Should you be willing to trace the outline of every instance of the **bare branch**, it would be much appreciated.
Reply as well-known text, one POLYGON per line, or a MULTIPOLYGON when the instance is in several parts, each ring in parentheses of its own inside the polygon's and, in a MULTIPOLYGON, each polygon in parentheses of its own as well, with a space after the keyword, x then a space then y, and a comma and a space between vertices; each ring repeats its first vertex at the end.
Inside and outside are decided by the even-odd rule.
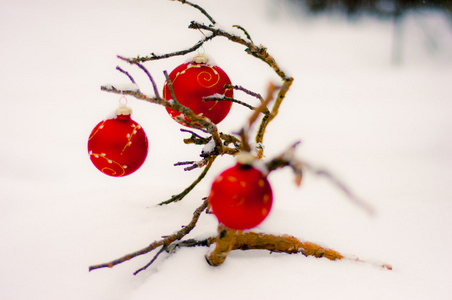
POLYGON ((359 198, 353 193, 351 192, 350 188, 336 177, 332 175, 329 171, 322 169, 316 169, 310 165, 297 159, 295 156, 295 151, 296 147, 301 143, 297 142, 290 147, 281 154, 270 160, 265 163, 266 168, 269 173, 277 169, 282 168, 287 166, 291 168, 295 175, 295 182, 297 185, 301 184, 303 173, 303 169, 307 169, 307 170, 312 172, 316 175, 325 177, 332 183, 342 191, 352 203, 365 210, 368 214, 373 215, 375 212, 373 208, 368 204, 359 198))
MULTIPOLYGON (((210 158, 202 172, 198 177, 192 184, 179 194, 175 195, 174 195, 168 200, 162 202, 157 205, 164 205, 180 201, 204 178, 212 165, 216 157, 211 157, 213 158, 210 158)), ((192 165, 195 162, 191 162, 192 165)))
POLYGON ((281 154, 265 163, 266 168, 268 173, 269 173, 277 169, 282 168, 288 166, 292 169, 295 175, 295 182, 298 187, 301 183, 303 172, 302 167, 304 167, 303 163, 295 158, 295 151, 296 147, 300 144, 300 142, 296 142, 281 154))
POLYGON ((195 163, 195 161, 185 161, 181 162, 178 162, 173 165, 176 166, 188 165, 190 164, 190 165, 195 163))
POLYGON ((160 55, 156 55, 156 54, 152 52, 150 56, 139 57, 126 59, 129 61, 132 62, 140 62, 142 63, 147 61, 151 61, 170 58, 170 57, 181 56, 191 53, 195 51, 201 47, 205 42, 209 41, 215 37, 215 36, 216 35, 212 34, 208 36, 207 36, 203 39, 199 41, 194 45, 191 47, 187 49, 160 55))
POLYGON ((203 167, 208 164, 210 158, 216 157, 216 155, 210 155, 204 159, 193 163, 191 166, 184 168, 184 171, 190 171, 199 168, 203 167))
POLYGON ((273 57, 268 53, 266 48, 262 46, 257 46, 251 41, 247 41, 240 37, 229 33, 221 29, 208 26, 204 24, 199 23, 192 21, 188 28, 195 29, 201 29, 212 32, 213 36, 222 36, 228 39, 233 42, 241 44, 247 47, 245 50, 247 53, 263 61, 269 65, 284 81, 288 78, 280 68, 273 57))
POLYGON ((129 73, 118 66, 117 65, 116 70, 117 70, 126 75, 130 80, 133 84, 137 84, 136 83, 134 79, 129 73))
POLYGON ((363 209, 370 215, 375 215, 375 211, 373 207, 355 195, 349 188, 349 187, 336 177, 328 171, 323 169, 316 169, 308 164, 303 162, 304 167, 308 170, 312 172, 316 175, 325 177, 338 188, 346 195, 348 200, 349 200, 354 204, 363 209))
MULTIPOLYGON (((255 122, 260 114, 268 111, 267 106, 273 99, 274 93, 278 87, 271 82, 268 87, 267 96, 265 100, 261 104, 258 108, 254 109, 254 111, 245 125, 238 133, 241 139, 241 150, 248 152, 252 150, 249 143, 249 133, 252 126, 255 122)), ((262 149, 260 149, 257 158, 259 159, 263 157, 262 149)), ((264 119, 268 118, 270 114, 264 114, 264 119)))
MULTIPOLYGON (((262 120, 255 140, 257 144, 262 144, 266 128, 272 119, 273 120, 279 112, 279 108, 287 93, 293 81, 293 78, 288 78, 290 79, 285 80, 281 88, 278 93, 278 95, 275 102, 269 115, 264 116, 262 120)), ((263 152, 260 152, 258 158, 262 158, 263 156, 263 152)))
POLYGON ((269 83, 267 91, 267 95, 263 102, 261 103, 260 107, 256 109, 249 119, 247 125, 248 129, 251 128, 257 119, 260 113, 262 113, 268 111, 267 106, 274 98, 274 94, 275 92, 279 87, 273 84, 274 83, 269 83))
POLYGON ((253 42, 251 37, 250 35, 242 26, 238 25, 233 25, 232 27, 238 28, 239 29, 244 32, 245 35, 248 39, 249 40, 252 42, 253 42))
POLYGON ((196 4, 194 4, 185 0, 170 0, 173 1, 177 1, 183 3, 181 4, 186 4, 191 6, 197 9, 203 14, 207 17, 212 24, 213 25, 217 23, 215 21, 203 8, 196 4))
POLYGON ((139 67, 148 77, 151 82, 152 85, 154 90, 154 93, 157 98, 161 98, 155 81, 148 70, 142 65, 138 62, 131 62, 127 59, 120 56, 117 57, 119 58, 126 61, 130 63, 132 63, 139 67))
POLYGON ((200 206, 194 211, 193 216, 189 224, 173 234, 166 237, 160 240, 156 240, 148 246, 140 250, 133 252, 122 257, 109 262, 97 265, 90 266, 89 271, 102 268, 111 268, 116 265, 120 264, 133 258, 150 252, 155 249, 161 246, 165 246, 169 245, 175 241, 182 239, 185 236, 195 227, 200 216, 203 211, 207 208, 208 204, 207 198, 204 198, 201 206, 200 206))
MULTIPOLYGON (((371 264, 382 269, 392 270, 392 266, 387 264, 363 260, 349 256, 346 256, 332 249, 326 248, 311 242, 302 241, 290 235, 276 235, 261 233, 237 231, 229 229, 221 225, 218 228, 218 233, 215 242, 215 249, 205 256, 207 261, 211 266, 217 266, 222 264, 232 250, 247 250, 256 249, 267 250, 271 252, 294 254, 299 253, 305 256, 312 256, 318 258, 326 258, 330 260, 348 260, 371 264)), ((207 243, 211 242, 208 239, 207 243)))
POLYGON ((186 120, 185 118, 177 120, 181 121, 186 122, 186 126, 187 125, 194 128, 198 128, 207 130, 212 136, 212 137, 215 142, 216 147, 218 151, 222 153, 222 149, 223 147, 216 125, 207 118, 199 115, 195 115, 195 113, 190 109, 180 104, 177 100, 173 87, 172 81, 169 77, 167 71, 163 71, 166 78, 167 85, 171 95, 172 100, 166 102, 170 103, 172 102, 174 106, 178 106, 179 108, 178 112, 182 113, 182 115, 187 117, 190 121, 186 120))
POLYGON ((223 141, 225 141, 222 143, 226 146, 230 145, 228 144, 233 144, 236 149, 240 149, 240 140, 232 135, 228 134, 220 133, 220 136, 223 141))
POLYGON ((203 98, 203 101, 228 101, 236 103, 246 107, 252 110, 256 109, 252 106, 239 100, 233 98, 227 97, 223 96, 225 97, 208 96, 203 98))
POLYGON ((204 247, 208 247, 215 242, 216 237, 211 237, 201 240, 191 239, 178 241, 173 243, 167 247, 166 246, 166 251, 171 254, 177 251, 178 248, 189 247, 200 247, 198 246, 204 247))
POLYGON ((163 246, 161 248, 152 259, 149 263, 144 266, 133 273, 133 275, 136 275, 142 271, 146 270, 149 266, 155 262, 155 261, 160 255, 162 253, 167 249, 165 248, 167 247, 163 246))
POLYGON ((239 90, 258 99, 259 99, 261 103, 264 101, 263 97, 259 94, 251 91, 243 87, 238 85, 234 85, 226 84, 225 87, 227 89, 232 89, 239 90))
POLYGON ((207 139, 190 130, 182 128, 183 129, 180 129, 181 132, 185 132, 193 134, 192 135, 192 137, 195 137, 199 139, 207 139))

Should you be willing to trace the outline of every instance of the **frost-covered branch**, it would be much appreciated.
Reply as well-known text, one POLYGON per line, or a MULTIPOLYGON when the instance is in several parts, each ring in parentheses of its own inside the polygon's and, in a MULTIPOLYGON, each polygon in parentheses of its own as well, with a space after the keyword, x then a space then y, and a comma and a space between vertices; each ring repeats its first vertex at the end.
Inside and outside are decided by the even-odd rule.
MULTIPOLYGON (((266 129, 268 125, 277 115, 279 111, 279 109, 293 81, 293 78, 289 78, 284 81, 284 82, 278 93, 277 97, 270 113, 271 114, 266 114, 262 120, 260 127, 256 136, 256 144, 262 144, 265 132, 266 129)), ((259 158, 262 158, 264 152, 260 152, 259 154, 259 158)))
POLYGON ((318 258, 326 258, 330 260, 350 260, 365 263, 369 263, 377 267, 389 270, 393 270, 391 265, 359 259, 354 257, 344 255, 332 249, 326 248, 314 243, 300 240, 293 236, 287 235, 277 235, 245 231, 236 231, 220 225, 218 228, 218 233, 215 239, 211 238, 202 241, 199 245, 209 244, 215 242, 215 249, 206 255, 206 259, 209 264, 213 266, 219 266, 224 262, 230 252, 234 250, 267 250, 271 252, 294 254, 301 254, 305 256, 312 256, 318 258))
MULTIPOLYGON (((164 201, 158 204, 160 205, 171 204, 169 203, 177 202, 183 199, 206 175, 213 163, 216 157, 217 156, 211 157, 213 158, 208 159, 207 163, 204 168, 202 172, 194 182, 182 192, 176 195, 170 196, 172 197, 168 200, 164 201)), ((196 163, 194 162, 189 162, 189 164, 193 165, 196 163)))
POLYGON ((325 177, 340 190, 346 195, 348 200, 349 200, 355 205, 366 211, 371 216, 375 214, 375 211, 373 207, 361 199, 351 191, 349 187, 330 172, 324 169, 317 169, 306 163, 303 163, 305 168, 316 175, 325 177))
POLYGON ((241 26, 239 25, 233 25, 233 27, 237 28, 242 31, 250 42, 253 42, 251 37, 249 33, 241 26))
MULTIPOLYGON (((154 93, 157 98, 161 98, 159 94, 158 88, 156 83, 149 71, 141 64, 138 62, 133 62, 133 64, 134 64, 140 68, 148 77, 149 81, 150 80, 153 87, 154 93)), ((128 61, 128 60, 120 56, 117 57, 123 60, 128 61)))
POLYGON ((220 36, 224 37, 233 42, 238 43, 247 47, 245 50, 247 53, 261 60, 269 65, 278 75, 281 79, 285 80, 289 79, 276 62, 276 60, 267 52, 267 48, 261 45, 259 46, 255 45, 252 41, 248 41, 236 35, 230 33, 218 28, 213 27, 193 21, 189 24, 189 28, 194 29, 206 30, 212 33, 212 37, 215 36, 220 36))
POLYGON ((117 66, 116 69, 117 70, 126 75, 133 84, 137 84, 136 83, 133 77, 126 71, 121 68, 122 67, 117 66))
POLYGON ((286 167, 290 167, 294 173, 295 177, 295 182, 298 187, 302 180, 304 163, 295 158, 295 151, 296 147, 300 144, 300 142, 296 142, 281 154, 272 159, 268 161, 264 164, 265 168, 267 174, 280 168, 286 167))
POLYGON ((177 1, 183 3, 181 4, 186 4, 193 7, 197 9, 203 14, 207 17, 212 24, 212 25, 216 24, 216 22, 203 8, 198 5, 185 0, 170 0, 173 1, 177 1))
POLYGON ((204 96, 203 101, 229 101, 246 107, 252 110, 256 110, 254 109, 256 108, 242 101, 232 98, 220 95, 213 95, 211 96, 205 97, 204 96))
POLYGON ((336 187, 343 192, 352 203, 360 208, 365 210, 369 215, 373 215, 375 212, 374 208, 354 194, 349 187, 330 172, 323 169, 318 169, 305 162, 298 159, 295 155, 295 149, 301 143, 299 142, 295 143, 282 153, 272 159, 264 163, 264 168, 267 174, 278 169, 286 167, 290 167, 294 173, 295 177, 295 183, 299 186, 301 183, 303 175, 303 170, 309 171, 316 175, 325 177, 336 187))
POLYGON ((196 226, 198 220, 202 212, 207 209, 208 203, 208 199, 204 197, 202 205, 197 208, 194 212, 191 220, 188 224, 178 231, 171 235, 167 236, 162 239, 155 241, 148 246, 140 250, 133 252, 122 257, 106 263, 95 265, 89 267, 89 271, 102 268, 111 268, 116 265, 120 264, 133 258, 150 252, 157 248, 161 246, 167 246, 176 241, 181 239, 185 236, 190 233, 192 229, 196 226))
MULTIPOLYGON (((249 140, 250 131, 253 125, 257 120, 261 113, 265 115, 262 119, 262 122, 259 128, 258 134, 264 131, 260 129, 266 121, 270 116, 267 108, 268 104, 273 100, 275 91, 279 88, 271 82, 268 86, 267 95, 265 99, 264 99, 259 107, 255 109, 242 129, 238 133, 241 139, 241 143, 242 145, 241 150, 248 152, 252 150, 250 145, 249 140)), ((263 148, 258 148, 257 158, 259 159, 263 157, 263 148)), ((256 136, 256 141, 258 140, 258 136, 256 136)), ((261 145, 258 142, 257 145, 261 145)))
POLYGON ((251 91, 241 86, 237 85, 230 85, 228 84, 224 86, 226 87, 224 88, 229 89, 239 90, 260 100, 261 104, 264 100, 263 97, 259 94, 251 91))
POLYGON ((193 52, 201 48, 204 43, 211 40, 216 36, 214 35, 209 35, 199 41, 191 47, 187 49, 172 52, 164 54, 159 54, 151 53, 150 56, 139 56, 135 58, 128 58, 127 60, 132 63, 136 62, 140 62, 143 63, 149 61, 153 61, 158 60, 165 59, 177 56, 182 56, 193 52))

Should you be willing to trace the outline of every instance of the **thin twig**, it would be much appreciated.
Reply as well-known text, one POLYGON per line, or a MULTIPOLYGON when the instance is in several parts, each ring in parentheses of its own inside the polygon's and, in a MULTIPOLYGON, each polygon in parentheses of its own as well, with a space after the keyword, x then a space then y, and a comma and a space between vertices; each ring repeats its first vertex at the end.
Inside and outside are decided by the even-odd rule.
MULTIPOLYGON (((255 141, 256 141, 256 144, 262 144, 265 132, 266 129, 271 120, 275 118, 279 111, 279 108, 294 79, 292 78, 288 78, 290 79, 285 80, 281 88, 278 93, 276 100, 269 115, 265 115, 261 122, 255 141)), ((260 152, 258 158, 262 158, 263 156, 263 152, 260 152)))
POLYGON ((184 171, 191 171, 195 169, 203 167, 208 164, 209 158, 216 157, 216 155, 211 155, 200 161, 195 162, 195 163, 188 167, 184 168, 184 171))
POLYGON ((266 48, 262 46, 256 46, 252 41, 247 41, 240 37, 229 33, 223 30, 218 28, 214 28, 194 21, 192 21, 188 28, 195 29, 203 29, 211 32, 215 36, 222 36, 228 39, 233 42, 241 44, 247 47, 245 50, 247 53, 263 61, 273 68, 276 73, 284 80, 288 78, 280 68, 273 57, 268 53, 266 48))
MULTIPOLYGON (((157 98, 161 98, 159 94, 158 88, 155 81, 148 70, 141 64, 138 62, 131 62, 140 68, 148 77, 151 82, 152 85, 154 90, 154 93, 157 98)), ((130 63, 127 59, 120 56, 117 57, 119 58, 126 61, 130 63)))
POLYGON ((208 96, 203 98, 203 101, 228 101, 233 102, 246 107, 252 110, 256 109, 252 106, 239 100, 233 98, 227 97, 223 96, 225 97, 208 96))
POLYGON ((166 83, 168 87, 171 97, 171 100, 176 103, 179 104, 179 103, 175 94, 173 86, 173 83, 169 76, 167 71, 165 70, 163 71, 166 81, 166 83))
POLYGON ((179 201, 183 199, 200 181, 204 178, 212 165, 216 157, 211 157, 202 172, 194 182, 182 192, 176 195, 174 195, 168 200, 162 202, 157 205, 164 205, 179 201))
POLYGON ((228 144, 233 144, 236 149, 240 149, 240 140, 234 136, 229 134, 220 133, 220 136, 223 141, 225 141, 222 143, 226 146, 230 145, 228 144))
POLYGON ((160 240, 156 240, 148 246, 140 250, 133 252, 122 257, 106 263, 95 265, 89 267, 89 271, 102 268, 111 268, 116 265, 120 264, 133 258, 137 256, 143 255, 148 253, 161 246, 165 245, 169 245, 175 241, 182 239, 185 236, 195 227, 200 216, 203 211, 207 208, 208 204, 207 198, 204 198, 202 205, 200 206, 194 211, 193 216, 189 224, 173 234, 164 238, 160 240))
POLYGON ((279 87, 274 84, 270 82, 268 86, 267 93, 267 95, 263 102, 261 103, 260 107, 258 107, 250 117, 247 125, 248 129, 251 128, 259 116, 259 114, 264 112, 264 111, 268 110, 267 107, 270 102, 274 99, 274 94, 275 92, 279 87))
POLYGON ((251 91, 241 86, 237 85, 226 84, 225 87, 225 89, 232 89, 239 90, 258 99, 259 99, 261 103, 264 101, 263 97, 259 94, 251 91))
POLYGON ((287 166, 291 167, 291 168, 295 175, 295 182, 298 187, 301 183, 303 172, 302 168, 304 167, 304 164, 300 161, 296 159, 295 154, 295 150, 297 146, 302 142, 298 141, 292 145, 286 150, 281 154, 270 160, 265 163, 267 174, 273 171, 287 166))
POLYGON ((216 237, 213 236, 202 240, 190 239, 178 241, 171 244, 170 246, 166 247, 166 251, 170 254, 173 254, 178 248, 189 247, 208 247, 215 242, 216 237))
MULTIPOLYGON (((270 82, 268 86, 267 96, 258 108, 254 109, 254 111, 245 125, 238 133, 241 139, 241 150, 248 152, 252 150, 249 143, 249 133, 253 125, 261 113, 268 111, 267 106, 273 99, 274 93, 278 87, 270 82)), ((263 152, 263 148, 259 148, 257 158, 260 158, 264 155, 260 152, 263 152)), ((269 117, 269 114, 264 114, 264 119, 269 117)))
POLYGON ((251 37, 250 35, 242 26, 238 25, 233 25, 232 27, 238 28, 239 29, 244 32, 245 36, 252 42, 253 42, 251 37))
POLYGON ((178 166, 187 165, 191 164, 190 165, 195 163, 197 161, 184 161, 182 162, 178 162, 174 164, 172 165, 174 166, 178 166))
POLYGON ((303 162, 304 167, 308 170, 312 172, 316 175, 325 177, 345 194, 350 201, 357 206, 365 210, 371 216, 375 215, 375 210, 372 206, 361 199, 354 194, 347 185, 340 180, 327 170, 321 169, 316 169, 308 164, 303 162))
POLYGON ((130 80, 133 84, 137 84, 136 83, 134 79, 129 73, 118 66, 117 65, 116 70, 117 70, 126 75, 130 80))
POLYGON ((163 246, 161 248, 155 255, 150 262, 141 268, 137 270, 132 274, 135 275, 136 275, 142 271, 146 270, 149 266, 155 262, 155 261, 160 255, 162 253, 167 249, 165 248, 167 247, 163 246))
POLYGON ((152 52, 150 56, 139 57, 133 58, 129 58, 128 61, 133 62, 142 62, 151 61, 170 58, 170 57, 181 56, 182 56, 195 51, 199 49, 205 42, 209 41, 215 37, 216 35, 212 34, 208 36, 207 37, 206 35, 204 39, 198 41, 196 44, 191 47, 187 49, 160 55, 153 53, 152 52))
POLYGON ((201 7, 199 5, 191 3, 191 2, 184 0, 170 0, 173 1, 177 1, 183 3, 181 4, 186 4, 191 6, 197 9, 203 14, 207 17, 212 24, 212 25, 216 24, 215 20, 201 7))
POLYGON ((191 133, 193 137, 194 136, 197 137, 199 139, 205 139, 205 138, 199 135, 193 131, 187 129, 181 128, 180 131, 183 132, 191 133))
MULTIPOLYGON (((212 138, 211 136, 205 138, 190 130, 184 129, 180 129, 181 132, 187 132, 192 134, 190 138, 187 138, 182 141, 186 144, 206 145, 212 138)), ((221 139, 221 134, 220 137, 221 139)))

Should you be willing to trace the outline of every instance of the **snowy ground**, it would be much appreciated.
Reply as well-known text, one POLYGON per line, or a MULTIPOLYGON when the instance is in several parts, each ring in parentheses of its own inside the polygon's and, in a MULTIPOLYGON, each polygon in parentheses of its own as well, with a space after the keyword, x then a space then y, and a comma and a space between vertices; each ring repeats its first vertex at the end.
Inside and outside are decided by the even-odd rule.
MULTIPOLYGON (((394 271, 386 271, 369 265, 255 251, 232 253, 221 267, 213 268, 204 263, 205 248, 185 249, 168 258, 163 257, 151 268, 137 276, 131 274, 150 260, 151 256, 144 256, 110 269, 88 272, 89 265, 105 262, 141 248, 163 235, 171 233, 190 220, 192 212, 206 194, 213 176, 233 162, 229 157, 218 162, 204 182, 181 203, 166 207, 155 207, 157 203, 183 190, 200 172, 187 173, 171 165, 176 161, 197 159, 200 148, 182 145, 184 136, 162 108, 130 99, 134 119, 143 126, 150 140, 149 156, 142 168, 130 177, 117 179, 104 176, 92 166, 85 148, 90 130, 117 106, 119 97, 101 92, 99 86, 105 83, 125 82, 127 78, 115 71, 117 54, 129 56, 168 52, 190 46, 202 37, 200 32, 186 30, 191 19, 204 21, 204 17, 192 8, 164 0, 101 1, 3 0, 0 4, 0 85, 2 91, 0 201, 0 299, 235 299, 272 299, 281 297, 317 299, 451 299, 452 259, 450 255, 452 224, 452 149, 450 113, 452 109, 452 32, 441 15, 433 13, 407 16, 405 20, 401 65, 391 65, 393 28, 390 22, 366 18, 351 22, 335 17, 289 19, 288 12, 264 1, 199 1, 225 29, 238 23, 249 31, 255 42, 264 44, 295 81, 277 120, 269 127, 265 142, 268 158, 298 139, 304 140, 298 151, 300 157, 316 165, 327 168, 350 185, 355 192, 375 207, 379 214, 371 219, 323 179, 307 174, 301 189, 294 188, 289 169, 270 175, 275 197, 271 216, 257 229, 266 232, 291 234, 361 258, 393 264, 394 271), (433 47, 424 30, 435 43, 433 47)), ((243 48, 219 38, 205 46, 205 50, 230 76, 233 82, 264 94, 268 80, 277 80, 271 69, 243 52, 243 48)), ((159 85, 163 84, 163 69, 171 70, 187 58, 175 58, 148 65, 159 85)), ((249 113, 243 108, 235 106, 230 117, 219 126, 221 130, 230 132, 242 126, 241 119, 249 113)), ((190 236, 204 236, 215 231, 215 217, 203 215, 198 226, 190 236)), ((150 93, 150 85, 140 77, 141 88, 150 93)), ((138 70, 126 65, 122 66, 137 74, 138 70)))

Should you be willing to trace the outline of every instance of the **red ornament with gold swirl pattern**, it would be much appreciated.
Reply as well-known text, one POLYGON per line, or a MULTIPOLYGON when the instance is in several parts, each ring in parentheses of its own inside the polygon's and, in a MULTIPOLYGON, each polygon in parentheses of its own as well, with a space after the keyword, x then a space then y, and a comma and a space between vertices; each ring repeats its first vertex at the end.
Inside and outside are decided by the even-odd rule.
POLYGON ((234 166, 224 171, 216 177, 212 185, 210 194, 208 198, 211 211, 217 217, 219 222, 225 226, 232 229, 239 230, 251 229, 257 226, 266 219, 271 210, 273 199, 272 190, 266 176, 259 170, 253 166, 246 154, 238 154, 239 162, 234 166), (247 161, 240 161, 244 157, 247 161))
POLYGON ((92 162, 97 169, 109 176, 120 177, 128 175, 136 171, 145 161, 148 151, 148 142, 147 137, 142 127, 137 123, 131 119, 131 110, 127 107, 120 107, 117 111, 117 117, 112 119, 105 120, 96 125, 89 136, 88 145, 88 151, 92 162))
MULTIPOLYGON (((225 89, 225 84, 231 84, 229 77, 220 67, 211 65, 207 63, 207 57, 203 55, 197 55, 192 62, 182 64, 174 69, 169 75, 169 77, 173 85, 174 93, 179 103, 191 109, 196 114, 204 116, 210 119, 213 123, 218 124, 226 117, 230 110, 232 102, 228 101, 203 101, 203 97, 216 96, 233 98, 233 89, 225 89)), ((167 83, 165 82, 163 93, 163 98, 169 101, 172 97, 167 83)), ((182 114, 175 110, 166 108, 171 117, 180 123, 186 125, 176 119, 182 114)))

